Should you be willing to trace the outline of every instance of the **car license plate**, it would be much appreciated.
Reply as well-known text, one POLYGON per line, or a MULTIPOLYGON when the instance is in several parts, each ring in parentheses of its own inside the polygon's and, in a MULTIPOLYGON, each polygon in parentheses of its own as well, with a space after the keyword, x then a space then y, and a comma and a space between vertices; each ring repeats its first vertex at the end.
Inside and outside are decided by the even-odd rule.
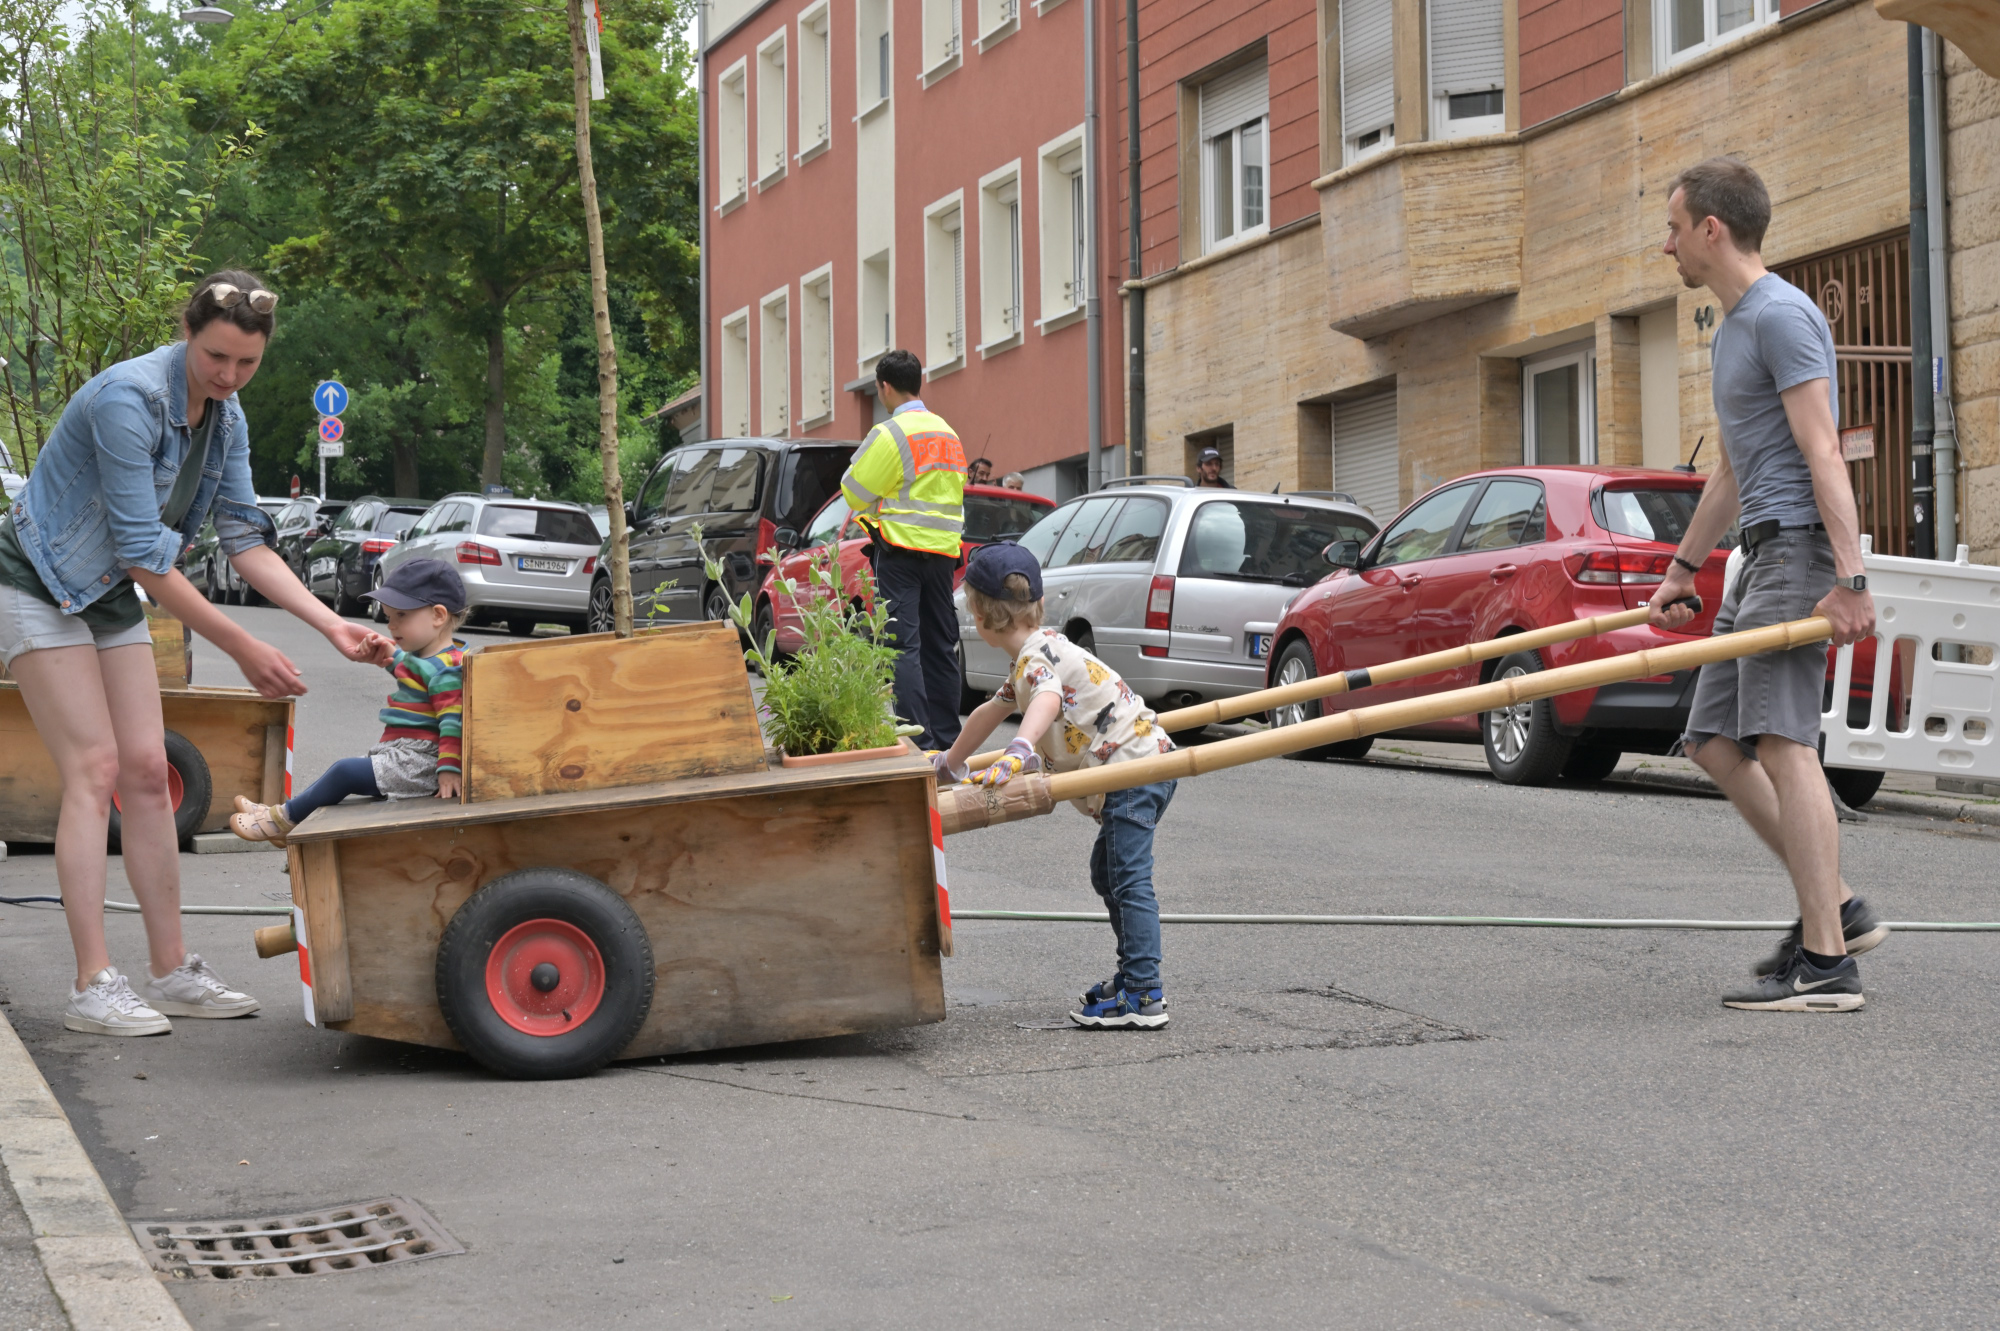
POLYGON ((564 574, 568 572, 570 561, 563 559, 520 556, 517 560, 517 566, 520 571, 564 574))
POLYGON ((1252 658, 1260 660, 1268 658, 1271 645, 1271 635, 1260 633, 1252 633, 1247 635, 1247 641, 1249 654, 1252 658))

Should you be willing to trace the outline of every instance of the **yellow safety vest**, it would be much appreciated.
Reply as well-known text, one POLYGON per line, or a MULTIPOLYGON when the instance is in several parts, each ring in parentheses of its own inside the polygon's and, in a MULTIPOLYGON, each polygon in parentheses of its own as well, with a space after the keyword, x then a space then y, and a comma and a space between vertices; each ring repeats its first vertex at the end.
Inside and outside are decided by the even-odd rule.
POLYGON ((922 408, 898 412, 872 429, 841 481, 842 491, 858 517, 877 532, 879 538, 894 546, 955 557, 960 553, 964 523, 963 495, 969 466, 959 437, 941 417, 922 408))

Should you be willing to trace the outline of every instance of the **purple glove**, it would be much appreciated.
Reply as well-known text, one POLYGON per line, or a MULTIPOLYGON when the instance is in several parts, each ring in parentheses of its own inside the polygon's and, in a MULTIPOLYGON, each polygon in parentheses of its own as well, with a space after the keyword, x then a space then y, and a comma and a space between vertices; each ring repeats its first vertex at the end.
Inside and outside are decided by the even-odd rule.
POLYGON ((1016 738, 1007 747, 1002 756, 981 772, 976 779, 989 787, 1003 784, 1018 774, 1038 772, 1042 769, 1042 760, 1032 744, 1024 739, 1016 738))

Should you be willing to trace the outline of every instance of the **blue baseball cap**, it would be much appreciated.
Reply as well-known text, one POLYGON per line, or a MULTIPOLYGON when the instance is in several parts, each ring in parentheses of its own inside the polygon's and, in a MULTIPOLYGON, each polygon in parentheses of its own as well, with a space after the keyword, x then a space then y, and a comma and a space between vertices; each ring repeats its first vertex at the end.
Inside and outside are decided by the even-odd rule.
POLYGON ((968 561, 965 583, 991 599, 1037 601, 1043 596, 1040 564, 1031 552, 1012 542, 1002 542, 981 546, 968 561), (1017 573, 1024 576, 1028 584, 1028 593, 1024 598, 1006 588, 1006 578, 1017 573))
POLYGON ((410 560, 397 566, 387 574, 381 588, 366 594, 366 599, 373 599, 390 608, 412 610, 434 605, 442 606, 455 615, 466 608, 467 600, 463 581, 455 569, 442 561, 426 558, 410 560))

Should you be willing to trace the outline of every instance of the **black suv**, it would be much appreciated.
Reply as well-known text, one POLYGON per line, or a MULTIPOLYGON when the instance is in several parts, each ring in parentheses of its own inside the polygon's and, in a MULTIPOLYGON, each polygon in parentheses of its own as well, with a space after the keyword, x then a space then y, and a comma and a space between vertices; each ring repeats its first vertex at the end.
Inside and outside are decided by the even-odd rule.
POLYGON ((312 494, 303 494, 294 498, 274 515, 277 552, 302 583, 307 579, 307 549, 333 527, 334 521, 349 504, 346 500, 323 499, 312 494))
MULTIPOLYGON (((629 558, 635 620, 673 623, 725 619, 729 605, 758 588, 764 572, 758 556, 776 547, 779 528, 802 530, 834 493, 859 443, 802 439, 727 439, 681 446, 664 456, 626 504, 629 558), (724 577, 719 584, 706 578, 703 553, 719 561, 724 577), (690 529, 703 528, 699 548, 690 529)), ((613 627, 608 558, 601 558, 588 605, 591 631, 608 631, 613 627)), ((609 537, 601 554, 609 557, 609 537)))
POLYGON ((373 587, 372 578, 377 560, 430 508, 427 500, 366 495, 350 502, 330 523, 324 535, 308 543, 305 552, 306 587, 341 615, 357 614, 364 608, 361 598, 373 587))

